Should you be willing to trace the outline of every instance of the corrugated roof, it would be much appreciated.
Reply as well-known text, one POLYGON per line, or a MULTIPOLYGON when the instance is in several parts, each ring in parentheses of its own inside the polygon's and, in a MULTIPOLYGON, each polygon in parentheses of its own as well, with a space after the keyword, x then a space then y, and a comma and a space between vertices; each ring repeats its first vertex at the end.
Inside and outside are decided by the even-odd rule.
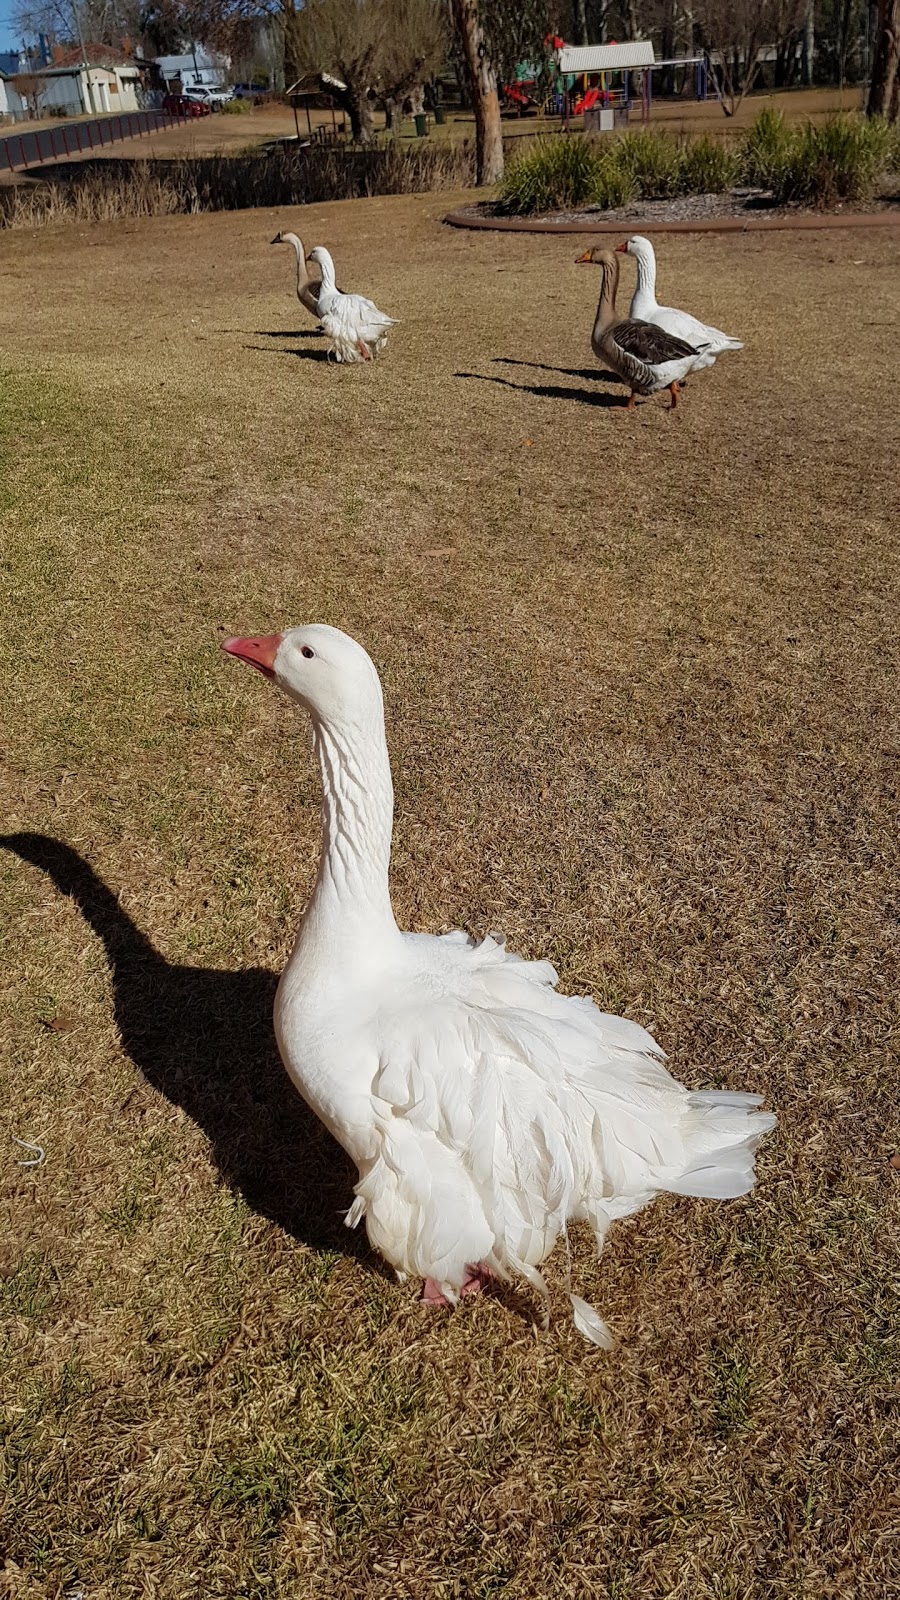
POLYGON ((564 46, 559 55, 559 67, 562 74, 576 74, 637 68, 654 65, 654 51, 651 41, 631 41, 626 43, 578 47, 564 46))

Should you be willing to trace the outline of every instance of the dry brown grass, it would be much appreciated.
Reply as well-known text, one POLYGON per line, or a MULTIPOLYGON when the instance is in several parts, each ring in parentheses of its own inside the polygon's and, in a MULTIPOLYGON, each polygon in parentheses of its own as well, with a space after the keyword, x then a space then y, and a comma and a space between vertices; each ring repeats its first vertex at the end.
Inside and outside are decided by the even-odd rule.
POLYGON ((890 1536, 896 1371, 896 1122, 897 438, 891 329, 898 280, 889 231, 665 240, 661 288, 747 340, 745 351, 692 382, 679 412, 611 410, 587 344, 597 282, 564 240, 442 232, 438 197, 273 212, 172 219, 2 238, 6 738, 1 782, 7 830, 44 836, 3 851, 3 1376, 6 1593, 57 1600, 79 1587, 90 1600, 558 1596, 579 1600, 883 1600, 898 1572, 890 1536), (566 985, 652 1025, 685 1083, 760 1089, 780 1117, 753 1197, 728 1205, 669 1199, 615 1232, 599 1266, 578 1241, 578 1278, 622 1339, 609 1358, 582 1344, 564 1311, 540 1337, 502 1296, 430 1316, 340 1226, 350 1187, 344 1161, 286 1092, 269 1033, 270 992, 314 871, 318 797, 303 724, 289 703, 218 657, 217 638, 313 617, 361 636, 384 673, 397 792, 395 907, 406 926, 502 928, 520 950, 554 958, 566 985), (266 241, 289 223, 334 249, 341 277, 403 320, 372 370, 329 367, 291 292, 289 259, 266 241), (13 1134, 46 1147, 43 1167, 17 1168, 13 1134))

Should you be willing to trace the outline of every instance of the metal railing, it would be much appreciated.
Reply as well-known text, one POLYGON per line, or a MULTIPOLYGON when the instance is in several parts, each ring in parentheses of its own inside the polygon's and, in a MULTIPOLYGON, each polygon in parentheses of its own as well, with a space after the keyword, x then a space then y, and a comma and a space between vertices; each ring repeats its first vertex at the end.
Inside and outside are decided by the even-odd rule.
POLYGON ((94 151, 129 138, 142 137, 181 123, 188 119, 175 113, 153 110, 145 110, 112 115, 37 129, 0 138, 0 171, 22 171, 53 160, 81 155, 88 156, 94 151))

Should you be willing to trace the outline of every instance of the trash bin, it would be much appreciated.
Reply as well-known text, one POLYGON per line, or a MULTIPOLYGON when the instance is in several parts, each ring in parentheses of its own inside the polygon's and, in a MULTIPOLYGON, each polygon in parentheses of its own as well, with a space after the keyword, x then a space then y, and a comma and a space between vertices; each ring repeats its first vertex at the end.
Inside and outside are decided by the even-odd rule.
POLYGON ((417 113, 414 118, 416 131, 416 136, 422 138, 426 137, 428 132, 427 117, 426 113, 417 113))
POLYGON ((443 126, 446 121, 445 111, 443 105, 436 105, 434 108, 434 119, 436 125, 443 126))

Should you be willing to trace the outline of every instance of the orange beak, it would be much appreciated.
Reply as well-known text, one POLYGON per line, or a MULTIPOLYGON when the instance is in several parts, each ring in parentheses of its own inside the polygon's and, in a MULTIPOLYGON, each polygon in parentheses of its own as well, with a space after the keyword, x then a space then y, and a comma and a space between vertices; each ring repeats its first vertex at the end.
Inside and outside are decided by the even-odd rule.
POLYGON ((274 678, 274 660, 283 638, 281 633, 263 636, 243 637, 233 637, 225 639, 222 643, 222 649, 260 671, 269 678, 274 678))
POLYGON ((581 264, 583 263, 592 264, 591 250, 587 250, 583 254, 576 258, 576 264, 581 264))
POLYGON ((617 254, 618 253, 627 253, 627 242, 614 247, 617 254))

